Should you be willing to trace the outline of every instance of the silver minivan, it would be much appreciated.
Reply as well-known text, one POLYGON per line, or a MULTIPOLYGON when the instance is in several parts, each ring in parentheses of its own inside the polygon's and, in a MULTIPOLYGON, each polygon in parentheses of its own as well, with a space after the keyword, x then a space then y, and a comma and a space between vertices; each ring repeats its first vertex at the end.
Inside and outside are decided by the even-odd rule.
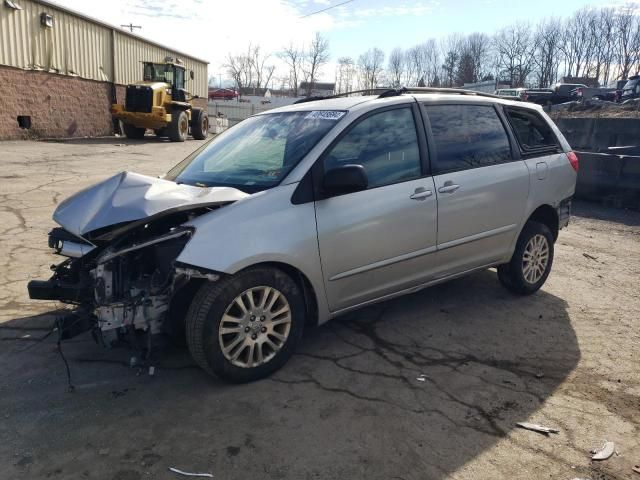
POLYGON ((67 258, 56 267, 51 280, 29 282, 30 298, 63 301, 77 307, 58 323, 63 339, 91 329, 98 342, 108 346, 124 342, 137 346, 147 358, 166 335, 184 338, 195 361, 206 371, 238 383, 262 378, 282 366, 293 352, 306 324, 320 324, 347 311, 411 292, 482 269, 497 267, 499 282, 516 294, 532 294, 542 286, 550 272, 558 232, 568 221, 579 161, 558 129, 539 106, 466 91, 427 89, 385 91, 377 95, 339 97, 295 104, 256 115, 227 130, 158 179, 124 171, 69 198, 60 204, 52 217, 60 226, 49 233, 49 247, 67 258))

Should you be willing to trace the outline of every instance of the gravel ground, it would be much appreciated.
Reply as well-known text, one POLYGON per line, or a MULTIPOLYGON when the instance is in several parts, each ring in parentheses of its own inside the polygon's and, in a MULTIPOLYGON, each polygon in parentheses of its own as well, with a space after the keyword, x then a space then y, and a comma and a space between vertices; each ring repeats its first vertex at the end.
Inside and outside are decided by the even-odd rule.
POLYGON ((144 143, 110 138, 64 142, 0 142, 0 254, 3 264, 0 274, 0 443, 1 478, 106 479, 123 480, 181 478, 167 468, 213 473, 216 479, 384 479, 574 479, 640 479, 631 469, 640 462, 640 365, 637 346, 640 335, 640 214, 577 203, 570 227, 560 233, 553 270, 544 288, 535 295, 520 299, 503 290, 490 270, 362 310, 306 332, 301 347, 286 367, 267 380, 233 387, 209 377, 194 366, 186 351, 175 349, 157 365, 155 377, 129 366, 126 350, 102 350, 85 334, 64 345, 76 391, 67 393, 65 370, 52 336, 46 337, 59 304, 31 301, 26 296, 27 280, 48 277, 48 266, 57 260, 46 246, 54 205, 76 190, 124 169, 159 175, 202 143, 192 140, 180 145, 154 139, 144 143), (606 440, 614 441, 619 454, 602 463, 590 462, 590 451, 606 440), (521 420, 560 428, 560 434, 546 436, 514 427, 521 420))

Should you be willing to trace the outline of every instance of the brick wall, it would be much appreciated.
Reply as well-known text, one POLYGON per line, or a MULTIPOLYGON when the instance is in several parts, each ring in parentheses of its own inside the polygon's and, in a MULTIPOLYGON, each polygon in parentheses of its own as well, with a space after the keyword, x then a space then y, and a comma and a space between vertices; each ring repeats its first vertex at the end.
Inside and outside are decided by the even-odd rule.
POLYGON ((0 95, 0 139, 6 139, 91 136, 108 135, 112 133, 112 124, 110 112, 111 96, 111 84, 104 82, 99 82, 55 74, 17 69, 0 66, 0 84, 2 88, 0 95), (18 127, 17 116, 31 116, 31 127, 28 131, 18 127))
MULTIPOLYGON (((101 136, 113 134, 113 126, 110 112, 111 102, 111 84, 55 74, 35 71, 30 71, 0 66, 0 140, 7 139, 101 136), (27 130, 19 128, 17 116, 31 116, 31 128, 27 130)), ((125 93, 125 86, 116 85, 117 103, 124 103, 125 93)), ((206 99, 194 99, 194 105, 201 108, 206 108, 206 99)))

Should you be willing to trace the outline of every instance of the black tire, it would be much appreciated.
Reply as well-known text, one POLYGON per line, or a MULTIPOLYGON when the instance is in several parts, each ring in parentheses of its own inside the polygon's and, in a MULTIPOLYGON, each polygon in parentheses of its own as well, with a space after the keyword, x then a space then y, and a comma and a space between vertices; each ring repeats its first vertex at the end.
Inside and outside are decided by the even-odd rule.
POLYGON ((199 140, 205 140, 208 134, 209 124, 208 116, 203 109, 195 108, 192 111, 191 126, 191 130, 193 138, 199 140))
POLYGON ((156 129, 154 130, 154 134, 158 137, 166 137, 167 135, 167 128, 165 127, 166 128, 156 129))
MULTIPOLYGON (((297 284, 286 274, 277 268, 257 267, 248 269, 214 283, 208 282, 200 288, 193 300, 186 317, 186 327, 187 345, 196 363, 206 371, 233 383, 244 383, 264 378, 283 366, 292 354, 302 335, 305 319, 305 304, 303 294, 297 284), (226 357, 221 345, 223 334, 219 336, 223 316, 237 297, 252 288, 261 286, 270 287, 279 291, 289 304, 291 322, 288 335, 273 357, 260 365, 252 367, 234 365, 231 360, 226 357)), ((253 349, 246 354, 254 360, 253 349)), ((249 343, 248 332, 244 338, 249 343)), ((239 345, 245 344, 243 340, 239 345)))
POLYGON ((524 295, 531 294, 539 290, 546 280, 552 268, 554 253, 554 237, 550 229, 544 224, 533 221, 529 221, 524 227, 517 241, 514 253, 509 263, 498 266, 498 276, 499 280, 504 287, 511 292, 524 295), (538 278, 529 279, 525 278, 525 250, 530 241, 538 235, 544 237, 548 251, 548 257, 541 276, 538 278))
POLYGON ((174 142, 182 142, 186 141, 188 133, 188 129, 189 125, 188 117, 185 111, 178 111, 174 110, 172 113, 172 119, 170 124, 169 124, 167 132, 170 140, 174 142))
POLYGON ((127 138, 134 139, 142 139, 146 132, 146 128, 135 127, 134 125, 122 122, 122 126, 125 134, 127 138))

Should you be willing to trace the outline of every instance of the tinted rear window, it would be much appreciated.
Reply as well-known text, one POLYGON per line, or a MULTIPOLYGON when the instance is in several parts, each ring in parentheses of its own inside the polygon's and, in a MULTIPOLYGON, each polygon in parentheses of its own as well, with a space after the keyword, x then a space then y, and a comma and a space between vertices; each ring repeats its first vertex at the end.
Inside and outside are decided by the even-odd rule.
POLYGON ((559 146, 558 140, 547 122, 538 114, 530 110, 511 108, 506 108, 506 113, 512 126, 517 139, 523 152, 528 153, 533 153, 539 151, 557 150, 559 146))
POLYGON ((434 170, 438 173, 443 173, 493 165, 511 161, 512 157, 508 138, 504 127, 493 106, 477 105, 427 105, 426 110, 428 115, 435 144, 436 156, 434 163, 434 170))

